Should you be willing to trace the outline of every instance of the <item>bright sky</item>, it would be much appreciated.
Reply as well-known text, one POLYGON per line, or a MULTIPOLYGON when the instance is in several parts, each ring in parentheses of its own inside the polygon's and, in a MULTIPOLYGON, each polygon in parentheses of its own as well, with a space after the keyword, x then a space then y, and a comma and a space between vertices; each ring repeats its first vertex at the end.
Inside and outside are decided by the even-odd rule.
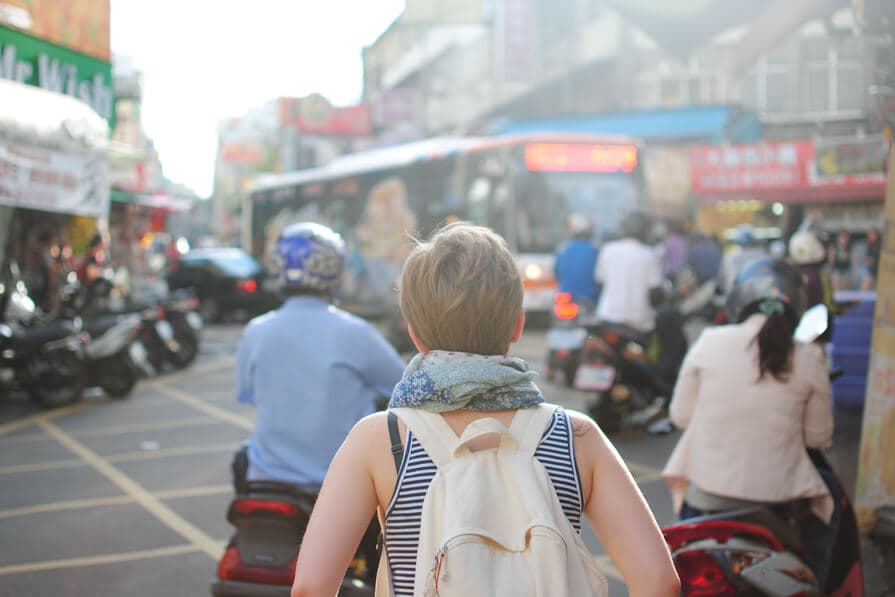
POLYGON ((113 52, 129 56, 143 72, 143 124, 156 145, 167 177, 190 187, 201 196, 211 196, 218 122, 226 117, 237 116, 278 96, 300 96, 319 91, 336 106, 358 101, 362 86, 361 47, 371 44, 404 8, 404 0, 152 0, 111 0, 111 41, 113 52))

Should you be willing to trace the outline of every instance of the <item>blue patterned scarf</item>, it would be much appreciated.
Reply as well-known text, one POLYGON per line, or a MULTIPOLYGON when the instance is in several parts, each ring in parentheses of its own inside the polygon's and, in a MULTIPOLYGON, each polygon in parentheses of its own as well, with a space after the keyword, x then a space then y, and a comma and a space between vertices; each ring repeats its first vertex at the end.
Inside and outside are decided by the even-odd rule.
POLYGON ((540 391, 533 381, 537 374, 521 359, 501 355, 489 356, 441 351, 415 355, 406 368, 402 380, 396 385, 389 403, 389 408, 402 407, 418 408, 432 412, 442 412, 460 409, 490 411, 530 407, 544 401, 540 391))

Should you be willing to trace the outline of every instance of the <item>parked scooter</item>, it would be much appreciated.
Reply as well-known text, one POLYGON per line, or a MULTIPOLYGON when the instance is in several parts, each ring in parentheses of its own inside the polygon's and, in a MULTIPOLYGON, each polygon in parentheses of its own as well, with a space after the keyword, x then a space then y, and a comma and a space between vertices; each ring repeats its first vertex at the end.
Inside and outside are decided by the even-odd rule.
MULTIPOLYGON (((306 528, 316 497, 316 492, 303 491, 291 485, 269 481, 248 481, 246 490, 235 497, 229 506, 228 519, 236 530, 218 564, 217 579, 210 585, 213 597, 246 597, 251 596, 288 597, 295 572, 296 560, 302 536, 306 528)), ((379 528, 375 521, 367 533, 342 583, 339 595, 346 597, 372 596, 378 562, 376 546, 379 528)))
POLYGON ((142 327, 139 315, 122 315, 108 312, 102 305, 111 290, 111 282, 102 278, 93 282, 83 298, 78 284, 72 283, 67 286, 63 295, 61 313, 63 318, 85 318, 84 328, 91 338, 84 350, 88 365, 88 386, 99 387, 112 398, 119 399, 129 395, 141 376, 153 374, 153 370, 147 358, 147 352, 139 337, 142 327))
MULTIPOLYGON (((14 274, 4 282, 0 282, 0 312, 2 316, 0 323, 0 391, 24 390, 40 407, 49 408, 72 404, 80 399, 87 380, 87 365, 84 355, 85 336, 81 333, 81 323, 79 319, 42 324, 37 321, 35 304, 28 295, 24 283, 14 274)), ((18 270, 13 266, 13 273, 18 270)))
POLYGON ((177 369, 182 369, 190 365, 198 357, 203 321, 199 313, 199 299, 189 290, 175 291, 161 306, 163 310, 164 319, 170 327, 171 337, 166 341, 168 361, 177 369))

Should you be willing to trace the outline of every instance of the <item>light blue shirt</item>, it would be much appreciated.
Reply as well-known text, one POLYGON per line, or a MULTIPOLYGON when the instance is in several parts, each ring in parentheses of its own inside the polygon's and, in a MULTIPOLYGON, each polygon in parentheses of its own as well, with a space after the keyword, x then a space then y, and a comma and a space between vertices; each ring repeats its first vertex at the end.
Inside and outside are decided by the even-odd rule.
POLYGON ((256 423, 249 440, 249 480, 269 479, 301 485, 319 485, 323 480, 333 457, 355 422, 374 412, 376 399, 390 396, 404 369, 404 363, 394 349, 371 324, 314 297, 292 297, 277 310, 252 320, 244 332, 237 355, 237 401, 256 405, 256 423))

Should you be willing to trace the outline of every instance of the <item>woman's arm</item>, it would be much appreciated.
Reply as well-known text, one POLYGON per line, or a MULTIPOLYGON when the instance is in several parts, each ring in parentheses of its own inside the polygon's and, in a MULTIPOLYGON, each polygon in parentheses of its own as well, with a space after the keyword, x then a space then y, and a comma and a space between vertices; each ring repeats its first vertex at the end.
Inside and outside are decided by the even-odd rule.
POLYGON ((585 491, 585 513, 590 524, 611 558, 622 574, 632 597, 670 597, 680 595, 680 583, 667 546, 656 521, 634 480, 616 450, 593 421, 581 414, 570 412, 574 428, 576 457, 582 477, 582 484, 585 491))
POLYGON ((807 352, 806 357, 807 364, 806 372, 809 376, 810 394, 806 404, 803 423, 805 445, 810 448, 825 448, 831 446, 834 427, 834 420, 832 408, 830 380, 823 352, 820 347, 814 344, 810 344, 800 348, 807 352))
POLYGON ((382 425, 376 425, 376 414, 361 421, 354 427, 333 459, 317 500, 301 545, 291 597, 331 597, 337 594, 342 580, 353 556, 375 512, 378 501, 369 465, 370 445, 377 445, 376 434, 382 431, 382 425))
POLYGON ((696 406, 700 382, 699 369, 697 365, 704 341, 704 336, 700 336, 696 343, 689 350, 681 367, 673 392, 672 399, 669 406, 669 416, 674 425, 680 428, 686 428, 689 424, 696 406))

